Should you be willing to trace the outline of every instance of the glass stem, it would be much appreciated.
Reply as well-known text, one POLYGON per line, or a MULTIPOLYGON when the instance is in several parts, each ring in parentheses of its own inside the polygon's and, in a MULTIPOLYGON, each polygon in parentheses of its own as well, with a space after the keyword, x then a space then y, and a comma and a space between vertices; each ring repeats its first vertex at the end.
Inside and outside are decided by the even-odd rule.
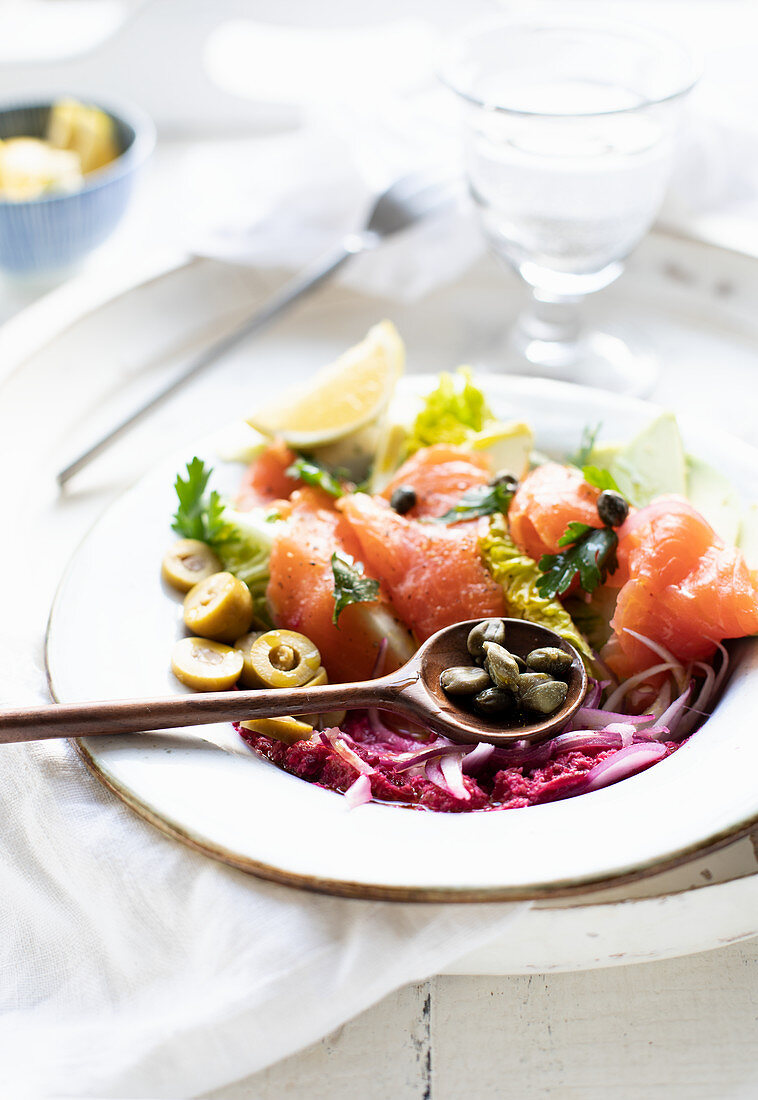
POLYGON ((576 363, 581 354, 582 330, 579 306, 584 297, 560 295, 530 286, 530 301, 519 316, 513 331, 513 340, 518 352, 530 362, 545 368, 547 373, 558 372, 576 363))

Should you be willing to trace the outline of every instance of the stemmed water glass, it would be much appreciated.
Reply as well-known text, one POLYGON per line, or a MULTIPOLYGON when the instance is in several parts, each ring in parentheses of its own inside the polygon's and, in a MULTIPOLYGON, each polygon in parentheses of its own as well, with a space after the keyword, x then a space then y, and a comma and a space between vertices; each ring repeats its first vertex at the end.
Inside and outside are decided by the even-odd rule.
POLYGON ((653 355, 617 333, 584 329, 580 306, 585 297, 611 284, 622 273, 624 260, 649 230, 662 204, 670 173, 677 125, 686 96, 699 76, 691 55, 681 44, 661 33, 622 24, 528 17, 481 25, 460 36, 441 67, 441 79, 458 95, 463 107, 466 172, 487 241, 495 254, 518 272, 529 291, 529 300, 510 333, 507 369, 640 394, 651 388, 657 369, 653 355))

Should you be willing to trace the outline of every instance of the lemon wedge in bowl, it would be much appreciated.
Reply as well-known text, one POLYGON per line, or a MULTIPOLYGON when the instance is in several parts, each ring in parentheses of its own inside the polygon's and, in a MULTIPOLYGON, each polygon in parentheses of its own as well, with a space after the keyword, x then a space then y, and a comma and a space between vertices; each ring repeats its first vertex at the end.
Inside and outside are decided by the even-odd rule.
POLYGON ((404 345, 394 325, 386 320, 372 327, 362 341, 349 349, 336 360, 316 373, 310 383, 287 391, 276 401, 260 408, 247 418, 248 424, 268 437, 278 436, 295 449, 312 451, 344 439, 377 422, 385 411, 404 367, 405 357, 404 345))

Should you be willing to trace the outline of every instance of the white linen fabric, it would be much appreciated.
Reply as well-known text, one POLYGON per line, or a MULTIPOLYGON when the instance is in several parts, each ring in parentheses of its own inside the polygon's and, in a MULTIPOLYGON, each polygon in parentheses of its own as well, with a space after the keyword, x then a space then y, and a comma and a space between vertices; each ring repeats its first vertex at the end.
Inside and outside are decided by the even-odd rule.
MULTIPOLYGON (((507 905, 410 905, 330 898, 263 882, 185 848, 136 816, 91 776, 68 742, 0 746, 0 1095, 5 1100, 50 1100, 57 1097, 190 1098, 235 1082, 314 1041, 399 986, 437 972, 457 957, 501 934, 523 907, 507 905)), ((144 466, 144 441, 164 447, 162 431, 175 414, 174 405, 152 418, 64 494, 57 493, 52 476, 64 457, 83 442, 83 407, 110 397, 113 419, 122 411, 115 397, 129 372, 119 361, 118 333, 104 332, 101 368, 96 343, 90 371, 68 364, 66 349, 10 372, 0 381, 0 461, 4 514, 0 567, 4 587, 0 642, 0 707, 48 703, 43 653, 46 616, 66 559, 113 494, 144 466)), ((195 390, 183 399, 196 410, 203 404, 195 390)), ((124 411, 135 397, 127 387, 122 402, 124 411)))
POLYGON ((3 747, 0 783, 0 917, 4 934, 0 943, 0 1092, 17 1100, 45 1097, 192 1097, 239 1079, 314 1041, 400 985, 423 978, 504 928, 519 910, 519 906, 404 905, 325 898, 262 882, 187 850, 135 816, 90 777, 68 744, 3 747))

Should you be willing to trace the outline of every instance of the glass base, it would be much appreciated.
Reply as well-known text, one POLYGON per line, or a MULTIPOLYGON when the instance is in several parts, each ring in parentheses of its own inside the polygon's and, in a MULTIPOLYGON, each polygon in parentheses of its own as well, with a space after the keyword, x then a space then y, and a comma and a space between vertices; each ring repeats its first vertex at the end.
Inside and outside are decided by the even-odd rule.
POLYGON ((659 363, 651 348, 645 345, 644 339, 627 339, 607 331, 590 331, 575 341, 564 343, 527 338, 517 327, 510 335, 499 362, 493 361, 488 364, 493 373, 505 372, 534 377, 540 377, 602 389, 628 396, 645 397, 651 393, 659 376, 659 363))

